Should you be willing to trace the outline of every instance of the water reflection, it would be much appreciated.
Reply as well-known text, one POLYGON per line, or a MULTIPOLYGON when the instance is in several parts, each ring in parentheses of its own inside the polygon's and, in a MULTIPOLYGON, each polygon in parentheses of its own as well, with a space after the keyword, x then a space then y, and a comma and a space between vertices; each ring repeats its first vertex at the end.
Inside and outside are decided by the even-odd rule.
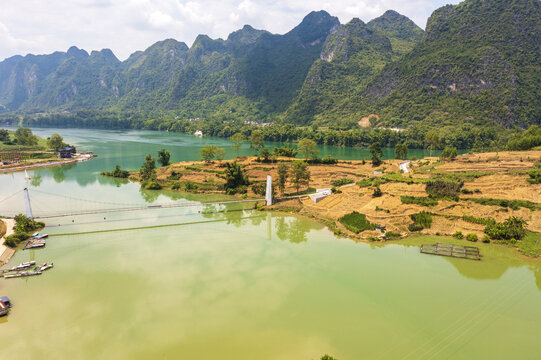
POLYGON ((39 187, 41 184, 43 180, 41 175, 39 173, 35 173, 31 178, 30 185, 33 187, 39 187))
POLYGON ((304 219, 299 218, 295 217, 279 217, 275 219, 276 234, 280 240, 285 241, 289 241, 296 244, 308 241, 307 235, 310 230, 319 228, 320 230, 324 226, 317 226, 317 223, 313 223, 304 219))
POLYGON ((53 178, 56 183, 61 183, 66 180, 66 174, 69 170, 74 169, 77 165, 76 161, 75 163, 64 164, 66 165, 48 167, 46 168, 48 172, 52 174, 53 178))
POLYGON ((153 203, 157 200, 160 195, 160 191, 154 190, 147 190, 142 187, 140 189, 141 198, 142 197, 146 203, 153 203))

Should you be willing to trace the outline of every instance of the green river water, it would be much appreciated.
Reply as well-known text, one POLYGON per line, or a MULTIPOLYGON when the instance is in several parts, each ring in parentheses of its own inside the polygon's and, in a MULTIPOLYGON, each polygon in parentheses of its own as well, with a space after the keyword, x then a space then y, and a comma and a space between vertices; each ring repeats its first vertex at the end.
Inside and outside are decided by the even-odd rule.
MULTIPOLYGON (((250 205, 220 206, 200 204, 226 198, 166 192, 140 191, 138 184, 114 181, 98 174, 119 164, 124 168, 138 168, 145 154, 163 148, 171 149, 173 161, 198 159, 200 146, 209 142, 225 146, 227 141, 147 131, 115 131, 68 129, 34 129, 39 136, 59 132, 81 150, 91 150, 100 156, 88 162, 28 172, 32 178, 29 189, 35 215, 58 214, 126 206, 180 203, 190 206, 168 209, 163 208, 48 218, 46 232, 51 235, 45 249, 18 251, 9 266, 25 261, 54 262, 55 268, 33 278, 0 280, 0 294, 10 297, 14 306, 9 316, 0 318, 0 359, 277 359, 319 359, 325 352, 341 359, 541 359, 541 262, 522 259, 510 248, 478 244, 484 257, 480 262, 419 254, 420 243, 432 243, 435 239, 419 238, 383 245, 360 243, 336 237, 324 227, 305 218, 249 210, 250 205), (101 230, 139 228, 112 232, 101 230)), ((12 215, 25 209, 21 190, 25 187, 24 173, 0 174, 0 214, 12 215)), ((325 148, 321 152, 345 159, 363 158, 363 149, 325 148)))

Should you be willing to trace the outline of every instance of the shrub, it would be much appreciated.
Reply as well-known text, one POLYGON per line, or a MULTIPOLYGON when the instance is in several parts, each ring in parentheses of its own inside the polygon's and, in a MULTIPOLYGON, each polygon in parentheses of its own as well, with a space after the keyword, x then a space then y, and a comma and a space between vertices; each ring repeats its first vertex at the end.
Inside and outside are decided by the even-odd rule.
POLYGON ((533 211, 541 208, 541 206, 531 202, 522 200, 507 200, 503 199, 481 198, 471 198, 466 200, 478 203, 482 205, 491 206, 489 205, 496 206, 500 206, 506 208, 508 207, 514 210, 518 210, 522 207, 527 208, 533 211))
POLYGON ((462 189, 461 192, 463 194, 473 194, 474 192, 470 190, 466 189, 462 189))
POLYGON ((332 187, 331 190, 332 194, 333 193, 339 194, 343 192, 342 191, 334 187, 332 187))
POLYGON ((530 179, 529 177, 527 180, 528 182, 532 184, 541 184, 541 166, 537 165, 535 169, 529 172, 530 179))
POLYGON ((184 187, 186 191, 194 191, 199 189, 199 185, 196 183, 191 181, 187 181, 184 183, 184 187))
POLYGON ((523 238, 526 234, 525 225, 526 227, 526 222, 522 219, 516 217, 512 217, 501 223, 494 223, 487 226, 484 231, 491 239, 498 240, 505 240, 509 241, 512 239, 519 240, 523 238))
POLYGON ((311 159, 307 160, 308 163, 313 164, 314 164, 333 165, 338 163, 338 160, 330 156, 323 158, 319 158, 311 159))
POLYGON ((460 183, 449 181, 437 180, 435 181, 431 181, 427 182, 426 187, 426 191, 431 197, 436 198, 445 198, 449 199, 458 200, 459 192, 463 185, 462 181, 460 183))
POLYGON ((401 199, 402 203, 407 204, 415 204, 423 206, 431 207, 436 206, 438 205, 438 201, 432 198, 428 197, 421 197, 405 196, 401 196, 401 199))
POLYGON ((424 227, 422 225, 414 223, 408 225, 408 229, 412 232, 420 231, 423 230, 424 227))
POLYGON ((182 177, 182 173, 178 173, 173 170, 169 176, 168 177, 169 180, 178 180, 182 177))
POLYGON ((158 190, 162 189, 162 187, 156 180, 152 180, 145 183, 144 188, 148 190, 158 190))
POLYGON ((174 183, 173 184, 171 187, 171 189, 176 190, 180 190, 181 188, 181 182, 178 182, 178 181, 174 183))
POLYGON ((116 165, 115 169, 113 171, 109 172, 102 172, 101 175, 108 176, 116 178, 128 178, 130 174, 129 171, 125 170, 122 170, 119 165, 116 165))
POLYGON ((5 239, 4 244, 7 246, 11 248, 13 248, 17 247, 18 243, 15 239, 10 236, 9 236, 5 239))
POLYGON ((252 190, 255 194, 263 196, 265 196, 266 192, 266 184, 264 183, 256 183, 252 185, 252 190))
POLYGON ((332 185, 335 187, 339 187, 345 185, 354 183, 354 180, 346 178, 344 178, 332 182, 332 185))
POLYGON ((419 231, 425 228, 429 228, 431 227, 432 219, 431 214, 423 211, 419 213, 410 215, 410 217, 413 221, 414 223, 409 225, 410 232, 411 231, 419 231))
POLYGON ((296 157, 297 153, 297 150, 288 146, 284 146, 282 147, 278 147, 274 148, 273 153, 276 156, 290 157, 292 158, 296 157))
POLYGON ((390 231, 385 233, 387 239, 394 239, 401 238, 401 234, 400 233, 390 232, 390 231))
POLYGON ((477 242, 478 240, 478 236, 474 233, 469 233, 471 234, 467 234, 466 239, 467 240, 473 242, 477 242))
POLYGON ((349 230, 357 234, 366 230, 374 230, 377 225, 371 223, 367 220, 365 215, 355 211, 340 218, 339 217, 339 221, 349 230))
POLYGON ((488 235, 484 235, 482 239, 482 242, 485 243, 490 243, 490 239, 488 235))
POLYGON ((459 239, 463 239, 464 237, 462 232, 460 231, 456 231, 453 235, 454 238, 459 239))
POLYGON ((374 178, 366 178, 361 180, 356 183, 359 187, 367 187, 372 186, 374 178))
POLYGON ((477 224, 487 225, 494 224, 496 220, 492 219, 476 218, 472 216, 464 215, 463 214, 462 219, 465 221, 477 224))
MULTIPOLYGON (((245 190, 250 183, 247 175, 245 170, 236 162, 231 163, 227 163, 226 166, 227 167, 225 171, 226 181, 225 187, 226 191, 230 192, 230 189, 235 189, 244 186, 245 190)), ((234 194, 239 191, 234 190, 234 194)))
POLYGON ((11 248, 13 248, 17 246, 20 242, 27 240, 30 236, 28 233, 22 232, 15 232, 15 233, 5 238, 5 245, 11 248))
POLYGON ((458 155, 457 150, 455 147, 445 147, 440 156, 441 160, 442 159, 454 160, 457 156, 458 155))
POLYGON ((379 187, 375 187, 373 192, 372 197, 381 197, 383 194, 380 188, 379 187))

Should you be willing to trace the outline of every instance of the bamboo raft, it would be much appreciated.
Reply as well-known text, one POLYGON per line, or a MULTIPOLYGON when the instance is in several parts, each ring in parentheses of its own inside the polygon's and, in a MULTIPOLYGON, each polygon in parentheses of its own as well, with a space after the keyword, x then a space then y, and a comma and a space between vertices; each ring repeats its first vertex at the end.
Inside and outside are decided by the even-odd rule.
POLYGON ((481 257, 479 252, 479 248, 471 246, 452 245, 448 244, 437 243, 433 245, 421 245, 420 252, 426 254, 459 258, 481 261, 481 257))

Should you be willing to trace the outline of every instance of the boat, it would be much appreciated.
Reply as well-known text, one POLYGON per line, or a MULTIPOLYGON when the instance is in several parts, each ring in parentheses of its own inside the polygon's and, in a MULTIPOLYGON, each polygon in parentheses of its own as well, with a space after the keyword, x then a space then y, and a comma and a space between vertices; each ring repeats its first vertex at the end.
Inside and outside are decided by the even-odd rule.
POLYGON ((8 315, 11 305, 8 298, 7 297, 4 297, 0 298, 0 316, 4 316, 8 315), (1 299, 7 299, 8 303, 7 304, 1 299))
POLYGON ((29 262, 24 262, 20 264, 9 269, 7 270, 10 271, 17 271, 26 269, 36 264, 36 262, 35 261, 31 261, 29 262))
POLYGON ((35 241, 29 240, 25 246, 24 246, 23 250, 35 248, 45 247, 46 244, 45 241, 35 241))
POLYGON ((48 237, 48 234, 44 234, 40 235, 38 234, 39 235, 33 238, 35 240, 39 240, 44 239, 48 237))
POLYGON ((38 270, 33 270, 35 271, 24 271, 20 273, 19 273, 21 277, 33 276, 37 275, 41 275, 42 273, 42 272, 38 270))
POLYGON ((50 269, 54 267, 54 264, 53 263, 49 264, 45 263, 38 268, 38 269, 41 273, 42 272, 46 270, 50 269))
POLYGON ((0 296, 0 302, 4 303, 8 308, 11 308, 12 306, 10 299, 6 296, 2 296, 1 298, 0 296))

